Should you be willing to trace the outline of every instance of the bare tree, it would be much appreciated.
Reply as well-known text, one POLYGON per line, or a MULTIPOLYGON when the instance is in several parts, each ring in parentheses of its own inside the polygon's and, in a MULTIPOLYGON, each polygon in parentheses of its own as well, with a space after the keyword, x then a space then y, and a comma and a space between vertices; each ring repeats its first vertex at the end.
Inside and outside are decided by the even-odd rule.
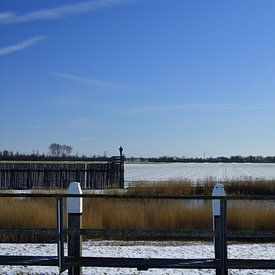
POLYGON ((57 144, 59 143, 52 143, 49 147, 49 154, 54 157, 68 156, 72 153, 73 149, 73 147, 72 146, 57 144))
POLYGON ((49 147, 49 154, 54 157, 59 157, 61 152, 61 145, 56 143, 52 143, 49 147))
POLYGON ((67 144, 66 149, 66 155, 69 156, 70 156, 73 150, 73 147, 72 146, 68 146, 67 144))
POLYGON ((72 153, 73 149, 73 147, 71 146, 66 145, 62 145, 61 148, 62 152, 62 156, 68 156, 72 153))

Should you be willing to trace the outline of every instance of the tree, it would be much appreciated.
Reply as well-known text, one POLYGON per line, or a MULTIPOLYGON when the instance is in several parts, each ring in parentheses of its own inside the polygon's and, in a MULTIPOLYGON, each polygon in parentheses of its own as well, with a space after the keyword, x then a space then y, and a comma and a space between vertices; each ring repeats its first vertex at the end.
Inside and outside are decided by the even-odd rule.
POLYGON ((73 150, 73 147, 71 146, 66 145, 62 145, 62 155, 66 156, 70 156, 73 150))
POLYGON ((56 143, 52 143, 49 147, 49 154, 54 157, 64 157, 68 156, 72 153, 73 149, 73 147, 68 145, 63 145, 56 143))
POLYGON ((61 152, 61 145, 56 143, 52 143, 49 147, 49 154, 54 157, 59 157, 61 152))

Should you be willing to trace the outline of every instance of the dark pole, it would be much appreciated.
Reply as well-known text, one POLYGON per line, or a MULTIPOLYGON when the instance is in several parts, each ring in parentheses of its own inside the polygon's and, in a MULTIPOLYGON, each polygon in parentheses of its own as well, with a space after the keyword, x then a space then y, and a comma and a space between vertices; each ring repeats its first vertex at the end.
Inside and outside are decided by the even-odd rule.
POLYGON ((221 274, 228 274, 227 263, 227 203, 226 199, 221 199, 220 201, 221 223, 221 230, 220 235, 221 235, 220 239, 221 239, 220 243, 221 247, 220 246, 221 252, 221 269, 223 273, 221 274))
POLYGON ((63 199, 62 197, 58 197, 57 200, 57 240, 58 238, 57 248, 59 272, 62 273, 64 270, 64 266, 65 262, 64 257, 64 240, 63 221, 63 199))
POLYGON ((124 188, 124 163, 123 150, 122 146, 119 147, 120 157, 120 185, 119 183, 120 187, 120 188, 124 188))
POLYGON ((122 160, 123 154, 123 147, 121 145, 119 148, 120 156, 120 160, 122 160))

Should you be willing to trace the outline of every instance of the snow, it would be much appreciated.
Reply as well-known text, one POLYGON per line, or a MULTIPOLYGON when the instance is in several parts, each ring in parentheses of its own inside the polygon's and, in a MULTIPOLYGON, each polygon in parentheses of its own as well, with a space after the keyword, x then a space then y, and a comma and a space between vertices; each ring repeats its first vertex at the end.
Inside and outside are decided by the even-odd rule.
POLYGON ((173 180, 188 179, 194 181, 204 180, 208 178, 212 178, 218 181, 247 178, 257 179, 275 179, 275 164, 261 163, 163 163, 159 164, 125 164, 125 182, 142 181, 158 181, 173 180))
MULTIPOLYGON (((166 242, 155 242, 151 241, 137 242, 109 241, 87 241, 83 243, 83 256, 108 257, 129 257, 152 258, 214 258, 214 252, 212 243, 208 242, 178 242, 174 241, 166 242)), ((228 244, 228 257, 238 259, 242 258, 251 259, 272 259, 275 254, 275 243, 266 243, 264 244, 228 244)), ((214 270, 190 270, 168 269, 153 269, 146 271, 138 271, 134 269, 108 268, 83 268, 83 274, 149 274, 154 275, 161 274, 188 274, 192 275, 203 274, 215 274, 214 270)), ((37 255, 41 256, 56 255, 56 244, 0 244, 1 255, 37 255)), ((58 273, 58 268, 54 267, 44 267, 0 266, 0 274, 15 274, 21 272, 20 274, 54 274, 58 273)), ((274 274, 274 271, 262 270, 231 270, 229 274, 274 274)))

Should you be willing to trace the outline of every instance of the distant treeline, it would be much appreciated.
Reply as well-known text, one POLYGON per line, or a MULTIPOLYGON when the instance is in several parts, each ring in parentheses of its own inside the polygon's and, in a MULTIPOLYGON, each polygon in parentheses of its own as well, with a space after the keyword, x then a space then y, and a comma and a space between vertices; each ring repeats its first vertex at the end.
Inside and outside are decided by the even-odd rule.
MULTIPOLYGON (((261 156, 248 156, 244 157, 242 156, 220 157, 197 158, 185 157, 175 157, 164 156, 160 157, 151 157, 147 158, 143 157, 129 157, 124 160, 131 162, 186 162, 194 162, 199 163, 206 162, 215 163, 219 162, 228 163, 234 162, 241 163, 247 162, 254 163, 275 163, 275 156, 269 156, 265 157, 261 156)), ((78 154, 72 155, 61 154, 57 156, 52 154, 41 154, 35 150, 33 153, 27 154, 15 152, 5 150, 0 152, 0 161, 108 161, 109 157, 106 156, 106 154, 102 155, 95 155, 89 156, 83 155, 79 156, 78 154)))
POLYGON ((37 152, 34 152, 30 154, 15 152, 4 150, 5 151, 0 151, 0 161, 108 161, 109 158, 106 156, 95 155, 91 156, 81 155, 80 157, 78 154, 74 155, 66 155, 64 154, 59 156, 53 155, 47 154, 49 155, 43 154, 41 154, 37 152))
POLYGON ((181 157, 174 157, 162 156, 164 157, 152 158, 146 158, 140 157, 138 158, 134 157, 126 158, 126 161, 133 162, 182 162, 186 163, 190 162, 201 163, 206 162, 215 163, 219 162, 226 163, 233 163, 231 162, 243 163, 247 162, 254 163, 275 163, 275 156, 269 156, 265 157, 261 156, 249 156, 245 157, 241 156, 221 157, 198 158, 181 157))

